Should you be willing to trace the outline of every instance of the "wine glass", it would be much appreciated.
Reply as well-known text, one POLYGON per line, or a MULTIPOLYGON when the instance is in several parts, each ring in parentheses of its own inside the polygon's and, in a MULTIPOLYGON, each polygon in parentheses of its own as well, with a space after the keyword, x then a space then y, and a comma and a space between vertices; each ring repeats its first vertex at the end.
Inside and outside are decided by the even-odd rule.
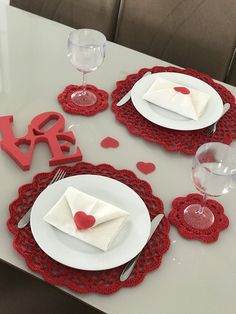
POLYGON ((86 74, 97 69, 103 62, 105 56, 106 38, 102 33, 96 30, 90 29, 80 29, 72 31, 69 35, 68 40, 68 56, 72 64, 78 71, 82 72, 83 76, 82 85, 80 89, 72 94, 71 97, 73 103, 79 106, 89 106, 95 104, 97 99, 96 95, 93 92, 86 89, 86 74))
POLYGON ((211 210, 206 205, 207 196, 211 196, 216 197, 227 193, 235 187, 236 179, 236 151, 231 146, 217 142, 211 142, 201 145, 198 149, 193 160, 192 167, 192 176, 195 187, 204 195, 202 204, 190 204, 184 211, 184 218, 187 223, 193 227, 199 229, 207 229, 214 223, 214 216, 211 210))

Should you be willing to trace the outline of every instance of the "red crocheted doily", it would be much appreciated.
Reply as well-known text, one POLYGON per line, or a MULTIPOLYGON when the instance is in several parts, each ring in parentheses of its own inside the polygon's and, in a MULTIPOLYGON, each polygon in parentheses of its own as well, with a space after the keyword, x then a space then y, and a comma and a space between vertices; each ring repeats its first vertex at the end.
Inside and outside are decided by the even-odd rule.
POLYGON ((142 137, 146 140, 155 144, 161 144, 169 152, 179 151, 186 154, 193 155, 201 144, 211 141, 223 142, 229 145, 235 137, 236 139, 236 105, 234 97, 224 86, 213 81, 211 77, 191 69, 182 69, 172 66, 166 67, 160 66, 156 66, 150 69, 144 68, 135 74, 128 75, 125 80, 119 81, 116 84, 116 88, 111 95, 113 100, 111 108, 115 114, 116 119, 127 127, 128 130, 134 135, 142 137), (137 80, 138 80, 142 77, 144 73, 150 71, 153 73, 162 72, 175 72, 187 74, 202 80, 212 86, 220 95, 224 103, 230 103, 231 107, 228 113, 219 121, 216 132, 210 138, 205 129, 190 131, 181 131, 165 128, 157 125, 144 118, 135 108, 130 99, 124 106, 118 107, 116 106, 117 102, 130 90, 137 80))
MULTIPOLYGON (((160 266, 163 255, 168 249, 170 244, 169 235, 168 237, 170 224, 165 216, 160 225, 144 249, 139 259, 131 276, 124 282, 120 282, 119 277, 123 269, 123 265, 112 269, 101 271, 87 271, 74 269, 59 263, 52 259, 43 252, 37 244, 34 239, 31 232, 30 225, 20 230, 17 227, 17 223, 23 215, 33 204, 36 198, 51 180, 58 168, 50 172, 37 174, 33 179, 32 183, 26 184, 19 188, 19 197, 11 203, 9 207, 10 215, 7 225, 14 236, 13 246, 24 258, 29 268, 41 274, 46 281, 55 285, 65 286, 77 292, 82 293, 96 292, 102 294, 111 294, 123 287, 132 287, 142 282, 147 273, 155 270, 160 266)), ((59 167, 66 171, 69 176, 81 174, 97 174, 113 178, 127 185, 139 194, 145 203, 149 211, 151 219, 158 213, 163 213, 163 203, 159 198, 153 195, 150 185, 145 181, 141 180, 132 172, 128 170, 117 170, 108 164, 93 165, 89 163, 81 162, 72 167, 66 166, 59 167)))
POLYGON ((195 229, 185 222, 183 214, 184 214, 184 209, 191 204, 202 204, 203 196, 199 194, 190 194, 185 197, 178 197, 172 201, 172 208, 168 216, 169 222, 175 226, 180 234, 184 237, 188 239, 192 239, 199 240, 204 242, 209 243, 213 242, 217 240, 220 232, 228 227, 229 221, 227 217, 224 213, 224 209, 222 205, 216 201, 209 198, 206 203, 208 208, 211 210, 214 216, 214 222, 210 228, 206 229, 195 229))
POLYGON ((80 87, 76 85, 67 85, 69 86, 65 87, 64 91, 58 95, 58 100, 62 107, 65 112, 76 115, 81 115, 88 116, 95 115, 95 114, 108 108, 108 94, 106 91, 99 89, 92 85, 86 85, 86 88, 91 91, 95 93, 97 97, 97 100, 95 104, 90 106, 78 106, 73 103, 71 99, 71 95, 76 91, 80 89, 80 87))

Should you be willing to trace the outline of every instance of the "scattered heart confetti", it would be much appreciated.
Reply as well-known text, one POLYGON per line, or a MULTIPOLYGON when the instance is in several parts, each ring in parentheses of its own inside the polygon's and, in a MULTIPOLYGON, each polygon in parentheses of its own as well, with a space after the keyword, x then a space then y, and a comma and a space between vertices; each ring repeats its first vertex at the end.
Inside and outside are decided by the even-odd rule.
POLYGON ((107 137, 105 138, 100 142, 102 143, 100 143, 103 148, 117 148, 119 145, 119 141, 111 137, 107 137))
POLYGON ((190 90, 188 88, 184 87, 174 87, 174 91, 175 89, 176 91, 181 93, 184 94, 190 94, 190 90))
POLYGON ((137 169, 143 173, 146 174, 148 174, 154 171, 155 171, 156 167, 153 163, 149 162, 138 162, 136 165, 137 169))
POLYGON ((96 220, 94 216, 92 215, 87 215, 85 212, 81 211, 77 211, 74 216, 74 221, 76 225, 79 230, 84 230, 90 228, 95 224, 96 220))

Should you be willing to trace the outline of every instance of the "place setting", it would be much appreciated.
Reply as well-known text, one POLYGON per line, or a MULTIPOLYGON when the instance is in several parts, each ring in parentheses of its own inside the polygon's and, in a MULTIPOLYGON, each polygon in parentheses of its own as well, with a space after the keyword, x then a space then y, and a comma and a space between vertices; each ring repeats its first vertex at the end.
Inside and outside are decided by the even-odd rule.
POLYGON ((10 215, 7 225, 14 237, 13 246, 24 258, 29 268, 41 274, 45 280, 52 284, 65 286, 79 293, 86 293, 93 292, 105 294, 111 294, 123 287, 131 287, 141 283, 148 273, 160 267, 163 257, 170 245, 169 234, 169 223, 164 214, 163 202, 157 197, 153 195, 150 185, 145 181, 139 179, 131 170, 118 170, 110 165, 94 165, 84 162, 80 162, 73 166, 61 166, 47 173, 39 173, 33 178, 32 182, 20 187, 18 198, 9 205, 10 215))
POLYGON ((179 151, 186 154, 194 155, 198 147, 204 143, 211 141, 217 141, 230 144, 235 137, 236 104, 233 95, 223 86, 215 82, 208 75, 200 73, 191 69, 181 69, 173 66, 165 67, 157 66, 150 69, 143 68, 138 73, 128 75, 125 80, 116 82, 116 87, 111 94, 113 101, 111 107, 115 115, 116 120, 125 125, 132 134, 141 137, 150 142, 161 145, 170 152, 179 151))

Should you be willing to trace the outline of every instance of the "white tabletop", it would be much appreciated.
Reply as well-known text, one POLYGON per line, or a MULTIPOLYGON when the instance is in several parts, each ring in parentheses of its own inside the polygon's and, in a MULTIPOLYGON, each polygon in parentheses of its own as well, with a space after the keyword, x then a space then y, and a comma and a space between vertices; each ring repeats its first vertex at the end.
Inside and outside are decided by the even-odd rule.
MULTIPOLYGON (((0 114, 5 115, 9 114, 14 116, 14 133, 22 137, 26 132, 28 124, 34 116, 45 111, 57 111, 64 115, 67 127, 72 124, 78 124, 78 142, 83 154, 83 160, 94 164, 109 163, 118 169, 129 169, 151 184, 154 193, 163 200, 167 216, 169 212, 172 200, 176 197, 196 192, 190 176, 192 157, 177 153, 169 153, 160 146, 151 144, 140 138, 131 135, 124 126, 117 122, 110 108, 92 117, 73 116, 63 112, 57 101, 57 96, 67 84, 80 84, 81 76, 70 64, 66 56, 66 40, 71 28, 4 5, 0 5, 0 114), (108 150, 101 148, 100 140, 109 135, 118 138, 121 144, 118 150, 108 150), (136 163, 141 160, 152 162, 157 166, 156 171, 148 175, 144 175, 136 169, 136 163)), ((236 230, 236 212, 235 207, 236 195, 234 191, 217 200, 221 202, 230 221, 229 227, 221 233, 218 241, 212 244, 204 244, 198 241, 189 241, 180 236, 172 225, 170 232, 171 246, 164 256, 159 269, 147 275, 143 283, 133 288, 124 288, 114 294, 105 296, 96 294, 81 295, 67 290, 67 292, 101 310, 113 314, 147 313, 180 314, 211 314, 234 313, 236 306, 235 292, 236 288, 236 252, 235 248, 236 230)), ((48 163, 50 155, 47 146, 40 143, 35 150, 31 170, 23 172, 3 151, 0 151, 0 200, 0 259, 30 273, 23 258, 12 247, 12 236, 5 225, 9 216, 8 204, 17 197, 17 188, 23 184, 30 182, 36 173, 50 170, 48 163)), ((168 64, 162 61, 109 42, 104 64, 96 71, 88 76, 88 82, 111 93, 115 86, 115 82, 125 78, 127 74, 136 73, 140 68, 168 64)), ((236 96, 236 88, 228 87, 236 96)))

